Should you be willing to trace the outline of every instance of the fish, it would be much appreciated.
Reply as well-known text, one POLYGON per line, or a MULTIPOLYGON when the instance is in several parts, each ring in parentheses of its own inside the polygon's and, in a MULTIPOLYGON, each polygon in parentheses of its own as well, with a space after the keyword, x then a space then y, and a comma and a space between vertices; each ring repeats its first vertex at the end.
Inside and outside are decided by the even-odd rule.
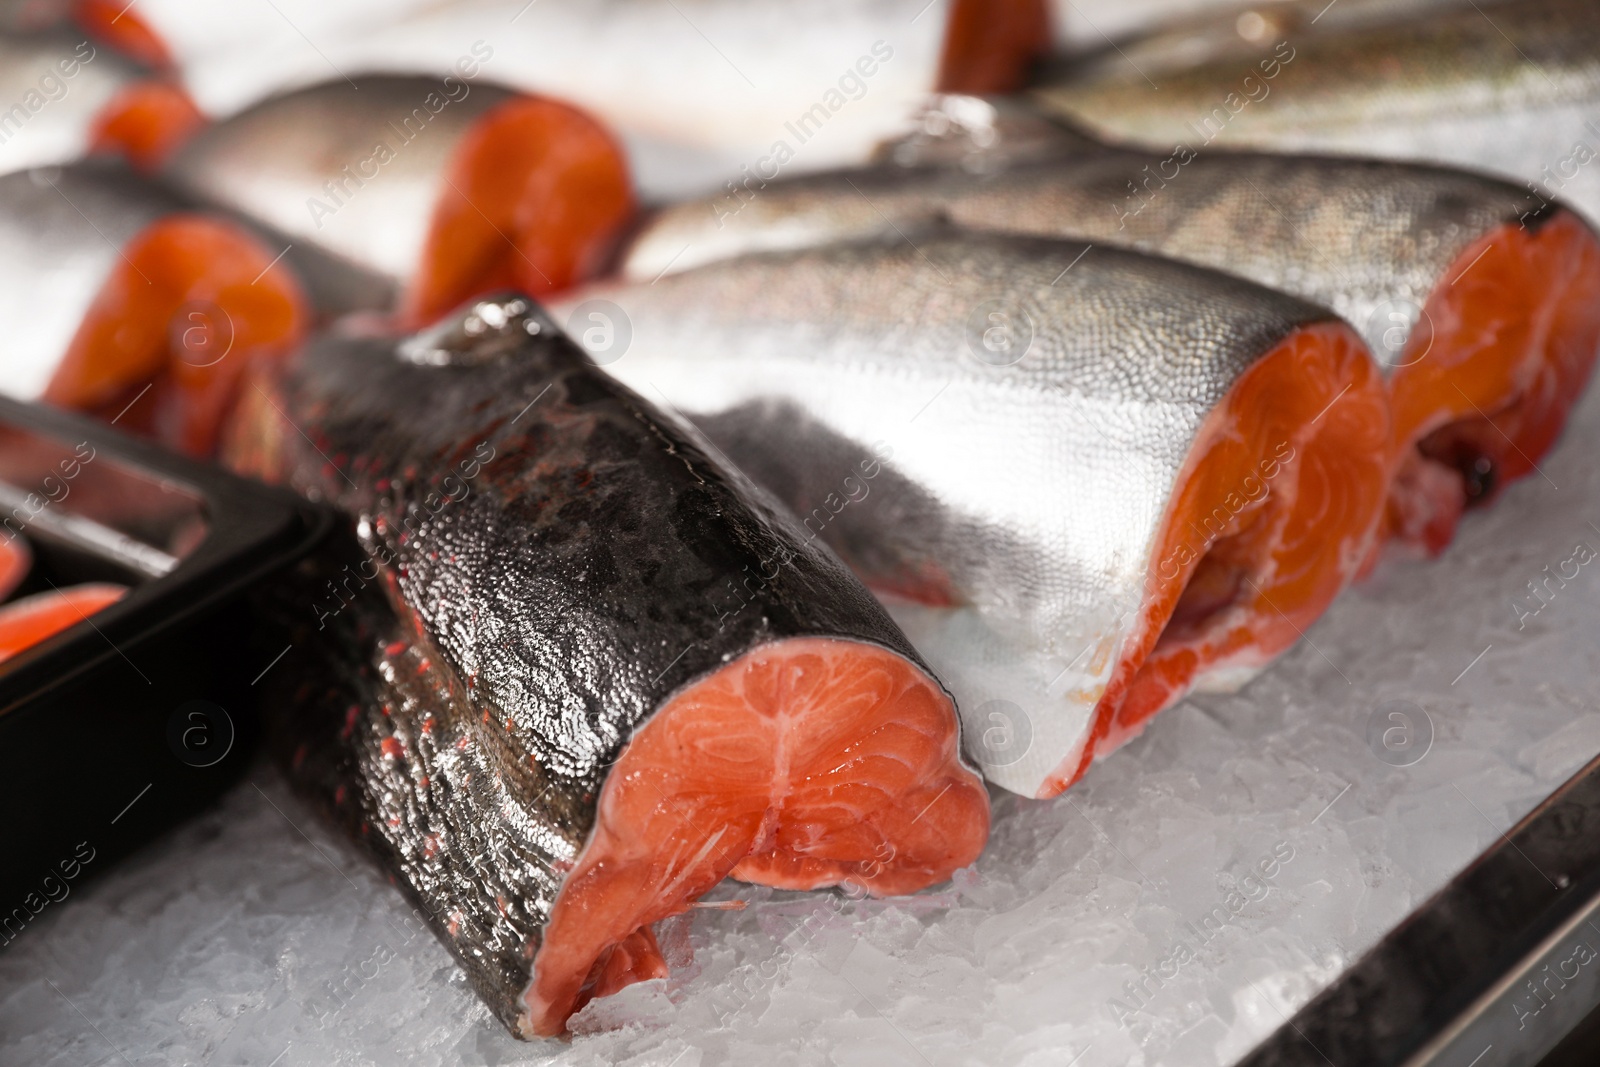
POLYGON ((236 222, 201 212, 146 179, 116 166, 87 163, 0 175, 0 260, 11 273, 0 290, 0 315, 9 325, 2 389, 13 395, 85 412, 198 457, 212 454, 248 364, 282 358, 301 341, 313 311, 298 277, 276 250, 236 222))
POLYGON ((1396 473, 1386 517, 1387 543, 1397 553, 1437 555, 1450 543, 1465 509, 1486 504, 1507 484, 1535 473, 1589 379, 1600 347, 1600 238, 1579 213, 1559 201, 1529 206, 1525 192, 1508 183, 1467 171, 1390 161, 1226 151, 1182 144, 1162 153, 1109 147, 1018 104, 950 96, 929 106, 920 136, 885 148, 878 166, 748 185, 723 196, 666 206, 645 223, 622 257, 622 276, 637 282, 752 250, 803 246, 877 235, 938 219, 971 229, 1066 237, 1139 250, 1223 270, 1333 309, 1358 328, 1384 369, 1392 405, 1396 473))
POLYGON ((88 37, 64 27, 30 33, 0 32, 0 172, 69 163, 94 155, 119 155, 146 172, 154 170, 206 121, 179 84, 93 43, 88 37))
POLYGON ((253 219, 292 243, 313 246, 386 282, 398 292, 396 310, 407 327, 418 328, 485 292, 510 286, 538 296, 600 272, 635 208, 627 164, 609 134, 587 115, 563 104, 478 83, 481 61, 469 55, 442 77, 373 77, 355 83, 332 82, 273 98, 204 131, 186 143, 165 169, 167 180, 196 200, 253 219))
POLYGON ((888 615, 828 549, 807 540, 795 519, 716 456, 699 435, 601 371, 527 296, 507 294, 479 300, 417 335, 395 334, 392 322, 355 319, 319 337, 247 399, 226 455, 235 470, 281 482, 347 512, 356 544, 352 561, 311 571, 281 609, 303 650, 273 703, 291 716, 279 734, 291 780, 369 849, 449 948, 494 1014, 519 1037, 557 1036, 587 1000, 667 973, 651 924, 682 911, 725 876, 789 890, 844 885, 856 893, 905 894, 945 880, 980 854, 989 827, 988 792, 962 758, 954 704, 888 615))
POLYGON ((273 96, 325 81, 361 83, 367 75, 426 75, 449 70, 460 58, 481 57, 486 77, 512 89, 569 102, 604 123, 622 142, 648 197, 714 188, 742 166, 804 168, 855 162, 898 127, 923 93, 936 89, 999 93, 1020 87, 1028 64, 1050 46, 1049 12, 1045 0, 829 0, 811 5, 798 21, 783 4, 729 0, 572 0, 559 4, 529 4, 522 0, 457 0, 453 2, 338 5, 288 0, 246 14, 196 0, 142 0, 136 7, 100 0, 84 23, 116 40, 156 42, 141 54, 170 63, 207 114, 221 120, 273 96))
POLYGON ((610 321, 610 352, 589 349, 621 381, 683 413, 738 467, 800 515, 809 535, 830 544, 880 597, 958 700, 970 757, 997 786, 1028 796, 1055 796, 1187 691, 1237 688, 1298 639, 1352 577, 1374 542, 1389 479, 1388 409, 1379 370, 1357 334, 1330 311, 1216 271, 1082 242, 928 229, 860 242, 750 255, 664 276, 652 283, 593 285, 552 303, 553 313, 580 339, 610 321))
POLYGON ((86 583, 33 594, 0 605, 0 665, 27 649, 86 620, 90 615, 119 600, 128 593, 126 587, 111 583, 86 583))
MULTIPOLYGON (((1521 0, 1514 2, 1437 5, 1411 18, 1318 20, 1316 2, 1289 5, 1271 18, 1288 20, 1251 50, 1193 50, 1184 43, 1189 34, 1160 34, 1146 46, 1119 41, 1139 70, 1108 50, 1092 59, 1051 65, 1031 90, 1046 106, 1097 136, 1166 149, 1170 144, 1362 155, 1441 162, 1495 173, 1523 187, 1531 210, 1560 199, 1600 221, 1600 24, 1587 0, 1521 0)), ((1236 13, 1214 15, 1210 26, 1223 37, 1236 13)))

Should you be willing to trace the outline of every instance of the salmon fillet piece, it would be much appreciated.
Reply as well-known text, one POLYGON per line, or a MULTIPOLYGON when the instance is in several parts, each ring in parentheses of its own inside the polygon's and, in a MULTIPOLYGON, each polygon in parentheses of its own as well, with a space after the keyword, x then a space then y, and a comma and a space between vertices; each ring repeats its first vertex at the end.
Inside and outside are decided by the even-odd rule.
POLYGON ((315 340, 259 391, 251 389, 228 456, 236 470, 269 476, 345 509, 353 520, 349 560, 312 561, 264 607, 303 634, 300 659, 271 698, 284 717, 273 730, 292 779, 367 848, 425 915, 504 1025, 523 1037, 558 1035, 587 1000, 666 973, 651 924, 682 911, 725 876, 793 890, 839 885, 878 895, 916 892, 974 861, 988 837, 988 794, 962 758, 955 705, 881 606, 845 567, 691 432, 603 373, 524 296, 479 301, 426 332, 407 336, 362 323, 315 340))
POLYGON ((582 111, 546 98, 516 97, 492 109, 468 129, 447 165, 444 189, 434 211, 421 264, 402 298, 402 317, 414 327, 427 324, 471 298, 509 287, 537 296, 566 288, 599 273, 635 208, 627 162, 613 138, 582 111))
POLYGON ((613 373, 674 403, 750 476, 779 496, 877 592, 959 702, 970 754, 993 783, 1027 796, 1052 795, 1191 688, 1236 688, 1292 644, 1352 578, 1376 541, 1393 463, 1384 377, 1358 334, 1329 311, 1215 271, 1099 245, 981 232, 919 233, 913 245, 891 231, 887 238, 766 252, 708 263, 634 285, 597 286, 568 300, 611 300, 631 322, 631 344, 613 373))
POLYGON ((339 80, 272 97, 211 126, 188 140, 163 170, 166 178, 185 193, 273 228, 288 239, 373 275, 393 290, 402 325, 412 329, 427 325, 472 298, 510 288, 537 296, 567 287, 602 271, 635 209, 631 172, 620 144, 587 112, 548 97, 519 94, 469 75, 450 73, 441 77, 368 76, 352 86, 339 80))
POLYGON ((92 614, 121 599, 128 592, 125 587, 103 583, 90 583, 36 594, 0 606, 0 663, 5 662, 20 652, 85 620, 92 614))

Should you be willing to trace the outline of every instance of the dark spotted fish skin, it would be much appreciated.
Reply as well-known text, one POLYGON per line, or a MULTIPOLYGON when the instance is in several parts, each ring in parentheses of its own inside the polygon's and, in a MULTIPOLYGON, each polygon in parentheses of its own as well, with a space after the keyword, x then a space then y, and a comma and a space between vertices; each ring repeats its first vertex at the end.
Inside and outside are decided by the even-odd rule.
POLYGON ((790 636, 858 638, 921 662, 875 600, 831 554, 745 480, 712 457, 701 439, 602 373, 526 298, 488 299, 418 338, 334 335, 313 343, 271 393, 257 393, 234 465, 280 478, 353 514, 359 552, 304 568, 296 590, 280 593, 278 608, 300 619, 302 664, 280 743, 295 781, 367 846, 458 958, 478 992, 513 1032, 532 960, 562 881, 594 825, 600 788, 631 736, 676 691, 755 647, 790 636))

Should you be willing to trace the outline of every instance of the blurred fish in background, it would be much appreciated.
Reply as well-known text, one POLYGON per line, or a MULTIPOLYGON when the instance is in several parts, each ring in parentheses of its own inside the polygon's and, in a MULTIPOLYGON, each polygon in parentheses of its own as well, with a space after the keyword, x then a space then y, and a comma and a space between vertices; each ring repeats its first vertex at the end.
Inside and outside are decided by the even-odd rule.
POLYGON ((218 5, 197 0, 147 0, 132 8, 111 0, 88 0, 77 9, 80 22, 148 62, 172 68, 208 115, 225 118, 268 96, 326 80, 349 81, 367 74, 443 73, 469 47, 485 50, 486 77, 522 92, 552 95, 595 114, 624 140, 646 195, 667 195, 713 188, 743 166, 802 170, 860 161, 877 142, 900 131, 922 95, 934 89, 995 92, 1017 88, 1029 62, 1049 47, 1048 12, 1043 0, 828 0, 808 6, 802 20, 787 5, 736 0, 584 0, 555 4, 508 0, 333 4, 296 0, 270 5, 218 5))
POLYGON ((1600 17, 1589 0, 1504 0, 1498 3, 1450 3, 1441 0, 1393 5, 1346 0, 1297 2, 1221 10, 1199 20, 1054 64, 1040 76, 1034 92, 1051 110, 1103 138, 1164 147, 1258 148, 1281 152, 1322 152, 1443 162, 1502 175, 1527 188, 1530 213, 1560 197, 1600 220, 1600 17), (1282 70, 1268 85, 1257 66, 1269 58, 1282 70))
POLYGON ((93 154, 120 154, 144 171, 154 169, 205 120, 180 86, 170 78, 125 57, 67 26, 33 31, 0 30, 0 172, 68 162, 93 154))
POLYGON ((172 184, 200 200, 264 223, 288 242, 315 247, 380 279, 395 291, 400 315, 412 325, 424 325, 475 296, 506 286, 539 296, 593 276, 606 267, 621 232, 630 223, 635 207, 628 165, 612 136, 592 117, 559 101, 517 93, 492 83, 483 66, 492 53, 485 45, 462 53, 442 77, 363 77, 357 88, 338 80, 271 98, 197 135, 164 170, 172 184))

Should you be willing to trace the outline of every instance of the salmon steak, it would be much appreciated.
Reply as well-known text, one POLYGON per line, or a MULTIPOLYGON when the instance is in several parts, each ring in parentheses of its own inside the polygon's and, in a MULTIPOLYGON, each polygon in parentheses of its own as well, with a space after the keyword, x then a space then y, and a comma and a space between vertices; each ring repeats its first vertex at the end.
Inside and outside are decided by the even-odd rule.
POLYGON ((868 236, 939 219, 976 229, 1066 237, 1136 249, 1223 270, 1331 308, 1357 327, 1383 367, 1390 396, 1396 469, 1386 520, 1387 541, 1398 548, 1435 554, 1449 544, 1464 509, 1490 501, 1501 486, 1530 474, 1557 439, 1600 354, 1600 238, 1578 214, 1555 200, 1530 212, 1525 191, 1493 178, 1437 167, 1384 161, 1197 150, 1182 144, 1167 154, 1106 147, 1015 105, 993 105, 975 98, 946 97, 924 120, 944 132, 941 139, 914 138, 885 150, 891 160, 873 168, 799 177, 662 209, 628 248, 623 273, 635 281, 743 252, 868 236))
POLYGON ((879 593, 959 701, 970 754, 992 782, 1025 795, 1054 796, 1190 689, 1235 689, 1296 640, 1352 577, 1375 541, 1388 481, 1388 414, 1380 372, 1357 335, 1327 310, 1220 273, 1120 250, 1013 236, 912 231, 904 238, 741 257, 631 286, 596 287, 571 296, 570 317, 611 314, 631 335, 609 369, 641 391, 651 390, 691 418, 734 463, 784 501, 879 593))
POLYGON ((250 390, 228 453, 237 469, 277 479, 350 512, 359 549, 339 570, 329 561, 286 586, 283 610, 303 634, 301 671, 284 673, 282 747, 292 779, 370 850, 427 919, 498 1017, 520 1037, 557 1035, 588 1000, 667 973, 651 924, 682 911, 725 876, 793 890, 835 886, 876 894, 911 894, 976 859, 989 832, 988 797, 979 777, 963 763, 954 704, 880 605, 834 556, 687 428, 607 376, 524 296, 479 301, 420 335, 398 336, 372 323, 320 337, 276 377, 250 390))
POLYGON ((211 455, 248 367, 281 359, 305 334, 312 311, 299 278, 261 237, 232 220, 196 210, 166 191, 123 170, 93 163, 18 172, 0 177, 0 259, 13 273, 13 283, 0 288, 0 314, 8 324, 6 377, 0 385, 7 393, 85 412, 195 456, 211 455))
POLYGON ((633 212, 633 195, 626 161, 613 138, 588 115, 567 105, 481 83, 486 45, 441 77, 370 77, 355 85, 339 80, 267 100, 191 138, 165 167, 166 178, 198 201, 252 218, 295 244, 313 246, 390 284, 405 323, 423 326, 475 296, 506 287, 537 295, 569 286, 599 273, 633 212))

